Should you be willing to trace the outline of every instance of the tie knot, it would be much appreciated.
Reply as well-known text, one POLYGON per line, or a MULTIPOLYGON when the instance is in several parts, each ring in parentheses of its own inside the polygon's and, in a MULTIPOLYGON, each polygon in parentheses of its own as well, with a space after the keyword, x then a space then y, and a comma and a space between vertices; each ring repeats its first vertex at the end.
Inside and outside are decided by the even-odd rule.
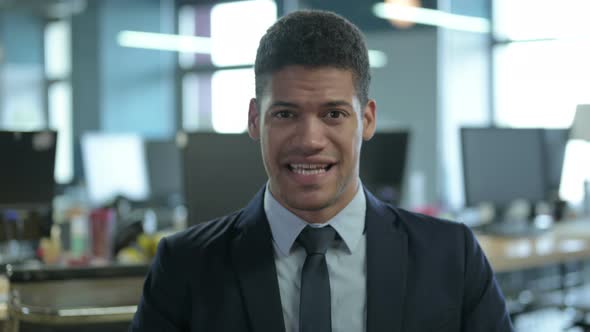
POLYGON ((308 255, 315 254, 320 254, 324 255, 331 244, 335 239, 336 233, 333 227, 327 226, 319 228, 308 226, 306 226, 301 232, 298 237, 298 241, 305 249, 308 255))

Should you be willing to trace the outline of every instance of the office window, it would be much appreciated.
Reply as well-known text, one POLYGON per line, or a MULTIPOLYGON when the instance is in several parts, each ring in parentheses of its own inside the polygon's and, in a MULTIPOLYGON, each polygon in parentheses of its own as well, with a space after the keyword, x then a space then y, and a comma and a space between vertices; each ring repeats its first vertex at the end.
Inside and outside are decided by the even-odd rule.
POLYGON ((58 131, 58 136, 55 171, 55 179, 57 183, 67 183, 72 181, 73 177, 73 138, 72 105, 72 90, 70 78, 71 68, 71 26, 69 21, 63 20, 48 23, 45 28, 44 44, 45 54, 45 74, 47 85, 47 105, 49 122, 48 126, 58 131))
MULTIPOLYGON (((498 42, 494 48, 494 77, 495 123, 502 126, 520 127, 566 128, 571 125, 577 104, 590 104, 590 91, 587 87, 590 76, 590 27, 587 23, 587 14, 590 10, 590 2, 583 0, 570 0, 557 2, 546 0, 494 0, 494 35, 498 42)), ((571 142, 567 145, 561 182, 560 197, 574 204, 580 204, 583 196, 583 178, 588 175, 584 160, 587 154, 581 146, 581 142, 571 142)))
POLYGON ((590 78, 590 38, 585 42, 558 40, 541 42, 519 43, 512 43, 496 46, 495 51, 495 70, 496 122, 501 125, 515 127, 550 127, 565 128, 571 125, 577 104, 590 103, 590 90, 588 86, 590 78))
POLYGON ((38 130, 44 128, 46 125, 43 107, 43 70, 41 65, 33 64, 11 64, 7 63, 0 66, 0 129, 7 130, 38 130))
POLYGON ((493 0, 494 32, 497 37, 502 39, 517 40, 545 39, 550 38, 569 38, 583 36, 589 37, 590 27, 587 23, 587 17, 590 10, 590 1, 584 0, 563 0, 559 1, 549 0, 493 0))
POLYGON ((583 203, 584 197, 584 180, 590 180, 590 171, 587 166, 590 165, 590 143, 577 140, 573 140, 568 143, 565 154, 560 190, 560 197, 565 200, 579 207, 583 203))
MULTIPOLYGON (((196 32, 197 9, 193 6, 185 5, 180 8, 178 14, 178 34, 185 36, 193 36, 197 35, 196 32)), ((181 68, 189 68, 194 65, 196 59, 195 54, 183 52, 180 52, 178 55, 179 64, 181 68)))
POLYGON ((199 78, 197 74, 189 73, 182 78, 182 109, 183 129, 186 130, 193 131, 199 129, 199 109, 200 111, 199 102, 199 78))
POLYGON ((212 50, 211 58, 214 65, 222 67, 223 66, 253 64, 254 62, 259 41, 266 31, 275 21, 277 17, 276 13, 277 9, 274 1, 262 0, 256 0, 254 1, 243 1, 226 3, 215 5, 211 11, 211 28, 212 50))
POLYGON ((213 128, 216 132, 225 133, 240 133, 246 131, 248 118, 248 110, 249 100, 255 95, 254 80, 254 72, 252 68, 247 69, 227 70, 218 71, 213 74, 212 81, 212 122, 213 128))
POLYGON ((268 27, 274 23, 277 17, 277 8, 274 1, 266 0, 250 0, 224 3, 212 6, 203 5, 195 6, 183 6, 178 12, 178 34, 211 37, 212 49, 211 54, 179 54, 179 65, 185 72, 181 79, 182 89, 182 126, 184 130, 216 131, 222 133, 237 133, 245 131, 247 127, 247 114, 249 99, 254 97, 254 75, 252 66, 254 62, 256 50, 260 39, 268 27))
POLYGON ((55 176, 56 183, 69 183, 73 178, 73 151, 72 147, 73 143, 72 116, 72 90, 70 82, 56 82, 49 86, 48 95, 49 123, 49 127, 58 131, 58 137, 56 153, 55 176))
POLYGON ((52 80, 59 80, 69 77, 71 70, 71 29, 69 21, 57 21, 47 24, 45 31, 45 70, 47 79, 52 80))
POLYGON ((590 12, 590 2, 583 0, 569 0, 558 2, 546 0, 497 0, 493 2, 494 18, 494 36, 500 43, 494 48, 496 121, 498 124, 516 127, 568 127, 571 123, 576 105, 590 101, 590 90, 584 89, 590 76, 590 64, 587 60, 590 53, 590 27, 587 23, 586 13, 590 12))

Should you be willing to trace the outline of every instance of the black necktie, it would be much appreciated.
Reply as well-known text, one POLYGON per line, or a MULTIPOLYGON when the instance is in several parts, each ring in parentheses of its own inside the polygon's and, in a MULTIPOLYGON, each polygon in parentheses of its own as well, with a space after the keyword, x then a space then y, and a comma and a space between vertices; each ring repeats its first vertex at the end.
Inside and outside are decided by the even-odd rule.
POLYGON ((331 332, 331 309, 330 284, 325 254, 328 248, 335 239, 335 230, 330 226, 319 228, 315 228, 307 226, 300 234, 297 241, 306 249, 307 255, 302 271, 300 301, 300 332, 331 332))

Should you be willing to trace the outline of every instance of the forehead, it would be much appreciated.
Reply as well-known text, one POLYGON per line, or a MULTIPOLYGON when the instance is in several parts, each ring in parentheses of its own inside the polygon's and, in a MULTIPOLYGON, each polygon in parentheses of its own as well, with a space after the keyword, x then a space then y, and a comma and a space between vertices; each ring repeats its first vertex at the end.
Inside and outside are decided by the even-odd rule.
POLYGON ((264 94, 272 99, 283 98, 336 98, 340 99, 344 98, 349 99, 355 96, 354 76, 351 70, 332 67, 310 67, 295 65, 291 65, 283 68, 271 74, 264 94))

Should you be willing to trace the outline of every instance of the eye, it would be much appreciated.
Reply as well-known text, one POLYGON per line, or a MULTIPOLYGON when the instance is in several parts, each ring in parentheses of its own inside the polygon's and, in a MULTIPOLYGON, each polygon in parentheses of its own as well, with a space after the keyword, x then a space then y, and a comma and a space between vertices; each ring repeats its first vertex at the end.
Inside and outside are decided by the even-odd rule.
POLYGON ((336 119, 345 117, 347 115, 345 112, 337 110, 332 110, 334 111, 330 111, 325 115, 329 118, 336 119))
POLYGON ((272 113, 273 117, 281 119, 286 119, 291 118, 295 116, 293 112, 285 110, 280 110, 282 111, 277 111, 272 113))

